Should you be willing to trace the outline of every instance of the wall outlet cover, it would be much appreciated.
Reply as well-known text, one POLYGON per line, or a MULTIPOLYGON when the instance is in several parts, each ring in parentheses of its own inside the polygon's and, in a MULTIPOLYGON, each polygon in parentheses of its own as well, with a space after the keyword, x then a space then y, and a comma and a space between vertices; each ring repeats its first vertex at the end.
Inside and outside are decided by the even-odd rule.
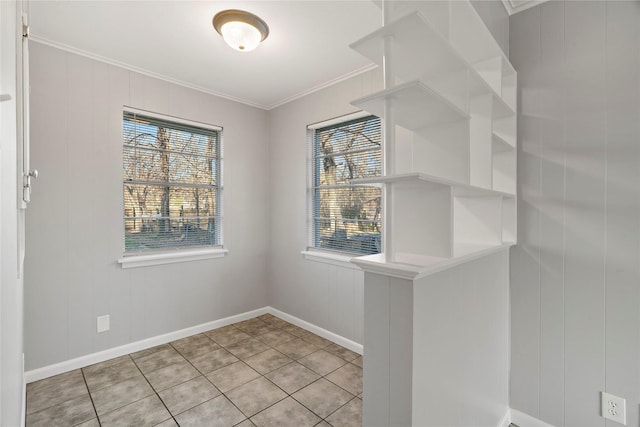
POLYGON ((97 317, 97 333, 99 333, 107 331, 110 329, 110 316, 108 315, 103 315, 105 316, 101 316, 97 317))
POLYGON ((601 413, 604 418, 617 422, 623 425, 626 425, 626 399, 605 392, 601 392, 601 413))

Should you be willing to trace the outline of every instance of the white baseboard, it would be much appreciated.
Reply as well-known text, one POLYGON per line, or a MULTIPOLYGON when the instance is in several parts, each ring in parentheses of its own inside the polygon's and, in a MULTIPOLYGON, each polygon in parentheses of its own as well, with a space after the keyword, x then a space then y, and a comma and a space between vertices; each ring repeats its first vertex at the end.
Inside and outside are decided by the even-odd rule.
POLYGON ((269 313, 297 326, 314 333, 320 336, 346 348, 359 354, 363 355, 363 345, 331 332, 327 330, 276 309, 271 307, 267 307, 269 313))
POLYGON ((355 342, 305 321, 268 306, 262 308, 176 331, 91 354, 25 372, 24 377, 25 384, 84 367, 135 352, 221 327, 268 313, 309 331, 360 354, 363 354, 363 346, 355 342))
POLYGON ((503 417, 500 422, 499 421, 498 427, 509 427, 511 423, 511 412, 510 408, 507 407, 506 411, 503 417))
POLYGON ((555 427, 547 423, 527 414, 511 408, 511 422, 519 427, 555 427))
POLYGON ((94 353, 51 365, 25 372, 25 382, 29 383, 104 361, 166 343, 221 327, 244 320, 268 313, 270 306, 258 309, 232 316, 150 338, 94 353))

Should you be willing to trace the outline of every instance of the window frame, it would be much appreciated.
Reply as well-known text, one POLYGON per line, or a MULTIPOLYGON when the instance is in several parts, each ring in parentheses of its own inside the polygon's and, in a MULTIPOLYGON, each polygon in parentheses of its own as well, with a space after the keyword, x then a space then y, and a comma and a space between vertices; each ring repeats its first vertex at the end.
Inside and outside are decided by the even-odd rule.
MULTIPOLYGON (((124 268, 138 267, 221 257, 225 256, 228 252, 224 247, 224 161, 223 148, 224 144, 223 127, 144 110, 123 105, 122 112, 121 138, 123 134, 124 123, 126 114, 134 114, 146 118, 159 120, 181 127, 191 127, 217 132, 218 148, 215 159, 217 172, 216 176, 215 195, 216 210, 215 216, 219 224, 217 225, 216 242, 212 244, 185 246, 170 246, 154 249, 138 251, 127 251, 125 245, 126 228, 125 223, 125 187, 127 183, 123 168, 125 152, 124 140, 121 141, 122 159, 120 166, 122 188, 121 207, 122 257, 116 261, 124 268)), ((168 181, 170 187, 179 187, 179 182, 168 181)))
MULTIPOLYGON (((319 122, 311 124, 307 126, 307 239, 307 248, 301 252, 304 257, 309 260, 331 264, 343 267, 359 269, 349 262, 352 258, 368 255, 362 253, 316 246, 316 239, 319 232, 315 226, 315 219, 314 215, 316 204, 314 193, 316 185, 315 178, 316 170, 315 172, 316 165, 314 156, 315 144, 315 134, 317 130, 368 117, 376 116, 366 111, 359 111, 319 122)), ((384 122, 378 117, 380 121, 380 133, 382 138, 384 122)), ((380 235, 380 245, 382 245, 383 233, 381 228, 380 235)), ((381 193, 381 204, 385 202, 381 193)), ((379 149, 382 155, 382 143, 379 149)), ((381 206, 381 213, 384 207, 381 206)))

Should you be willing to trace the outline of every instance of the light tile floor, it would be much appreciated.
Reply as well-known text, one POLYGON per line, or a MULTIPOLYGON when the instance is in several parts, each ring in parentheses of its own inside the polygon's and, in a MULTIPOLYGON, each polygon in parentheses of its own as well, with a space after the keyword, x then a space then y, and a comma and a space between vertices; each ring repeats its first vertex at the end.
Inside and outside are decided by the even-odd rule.
POLYGON ((269 314, 234 324, 32 383, 27 385, 27 426, 241 426, 333 426, 362 426, 362 356, 269 314))

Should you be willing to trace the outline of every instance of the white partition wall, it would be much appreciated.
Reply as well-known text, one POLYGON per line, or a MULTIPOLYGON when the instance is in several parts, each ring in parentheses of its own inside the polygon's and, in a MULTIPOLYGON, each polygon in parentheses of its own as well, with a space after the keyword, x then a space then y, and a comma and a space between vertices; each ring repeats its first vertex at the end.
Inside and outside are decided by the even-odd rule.
POLYGON ((350 46, 384 68, 385 89, 353 101, 353 105, 383 118, 389 132, 385 133, 385 176, 357 181, 361 185, 381 185, 385 190, 385 253, 355 258, 351 261, 365 271, 365 292, 364 425, 429 426, 499 425, 508 413, 508 248, 516 242, 516 72, 469 1, 383 2, 383 26, 350 46))

